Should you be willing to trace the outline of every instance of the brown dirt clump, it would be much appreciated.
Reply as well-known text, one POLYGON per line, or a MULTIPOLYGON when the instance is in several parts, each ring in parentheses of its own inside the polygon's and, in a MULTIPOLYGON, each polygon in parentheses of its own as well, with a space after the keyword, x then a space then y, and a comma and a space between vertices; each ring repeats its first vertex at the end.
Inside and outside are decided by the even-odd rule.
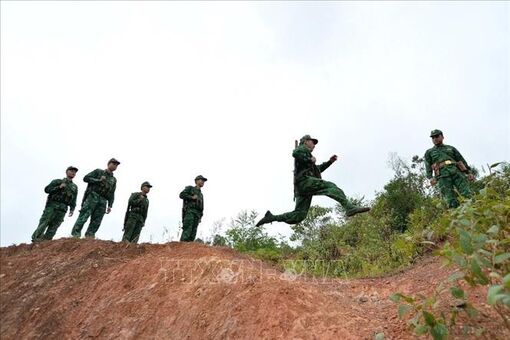
MULTIPOLYGON (((428 259, 407 271, 383 278, 354 280, 327 279, 321 280, 294 276, 226 248, 211 247, 194 243, 181 243, 132 245, 96 240, 59 239, 55 241, 0 248, 0 337, 4 339, 53 338, 190 339, 256 339, 260 338, 325 339, 373 339, 375 334, 383 332, 387 339, 405 339, 414 338, 404 322, 396 317, 396 305, 387 299, 391 294, 398 291, 404 293, 430 292, 437 283, 447 277, 452 270, 441 267, 436 260, 428 259)), ((487 336, 491 338, 510 338, 488 306, 483 304, 485 291, 479 289, 469 291, 474 297, 481 312, 475 321, 487 329, 487 336)), ((454 338, 465 339, 460 331, 463 319, 454 331, 454 338)))

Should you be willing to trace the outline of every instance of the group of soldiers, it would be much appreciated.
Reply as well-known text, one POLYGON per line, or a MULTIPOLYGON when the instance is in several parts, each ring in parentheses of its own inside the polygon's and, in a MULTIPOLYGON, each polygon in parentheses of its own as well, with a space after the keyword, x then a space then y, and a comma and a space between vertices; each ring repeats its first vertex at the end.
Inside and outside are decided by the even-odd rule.
MULTIPOLYGON (((87 188, 83 197, 80 213, 72 229, 71 235, 76 238, 80 238, 82 229, 90 216, 90 222, 84 237, 93 238, 99 228, 104 215, 110 213, 114 202, 117 181, 113 174, 120 162, 114 158, 108 161, 106 169, 97 169, 87 174, 83 179, 87 184, 87 188)), ((69 218, 73 215, 76 205, 78 189, 73 180, 79 168, 70 165, 66 170, 66 177, 62 179, 54 179, 49 185, 45 187, 45 191, 48 195, 45 208, 39 222, 38 226, 32 235, 32 242, 52 239, 64 219, 66 213, 69 207, 69 218)), ((204 202, 201 190, 207 178, 200 175, 195 178, 195 186, 187 186, 180 195, 183 200, 183 231, 180 240, 186 242, 194 241, 199 223, 203 213, 204 202)), ((137 243, 147 217, 149 202, 147 195, 153 186, 146 181, 141 184, 141 192, 135 192, 130 195, 124 221, 123 236, 122 240, 131 243, 137 243)))
MULTIPOLYGON (((294 180, 295 210, 275 216, 268 210, 262 219, 257 222, 256 227, 276 221, 295 225, 305 219, 310 208, 313 196, 324 195, 334 199, 344 208, 347 217, 370 211, 369 207, 355 206, 337 185, 321 178, 321 173, 334 163, 339 158, 333 154, 328 161, 318 165, 312 153, 318 143, 317 139, 305 134, 293 150, 294 164, 294 180)), ((450 208, 459 206, 458 194, 468 198, 472 196, 467 181, 475 179, 466 161, 456 148, 443 144, 444 137, 441 130, 433 130, 430 135, 434 146, 426 151, 425 156, 426 175, 432 186, 439 184, 440 192, 450 208)), ((90 222, 84 236, 94 238, 104 215, 110 213, 113 204, 116 186, 116 179, 113 174, 120 162, 113 158, 109 160, 106 170, 96 169, 85 176, 84 180, 88 185, 82 201, 81 210, 72 230, 72 237, 81 238, 81 230, 90 216, 90 222)), ((76 204, 78 189, 73 180, 78 170, 75 166, 71 166, 66 169, 66 178, 53 180, 44 190, 48 195, 46 205, 38 226, 32 236, 32 241, 52 240, 69 207, 69 218, 73 215, 76 204)), ((186 186, 179 196, 183 200, 182 217, 182 232, 180 240, 184 242, 191 242, 195 240, 197 229, 203 215, 204 201, 201 189, 208 179, 200 175, 195 178, 195 186, 186 186)), ((132 193, 129 199, 125 217, 123 241, 137 243, 146 219, 149 205, 148 194, 152 186, 148 181, 141 183, 141 191, 132 193)))

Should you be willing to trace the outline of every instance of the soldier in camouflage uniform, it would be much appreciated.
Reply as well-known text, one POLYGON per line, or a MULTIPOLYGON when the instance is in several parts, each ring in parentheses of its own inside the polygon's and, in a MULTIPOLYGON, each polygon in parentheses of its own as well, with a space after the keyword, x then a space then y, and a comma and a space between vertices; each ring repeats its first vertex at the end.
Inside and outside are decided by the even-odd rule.
POLYGON ((188 186, 180 193, 179 197, 183 200, 182 217, 182 225, 183 231, 180 240, 182 242, 193 242, 196 236, 198 224, 199 224, 203 215, 204 201, 201 189, 207 180, 208 179, 200 175, 195 178, 195 186, 188 186))
POLYGON ((79 238, 81 235, 81 231, 88 218, 91 217, 90 223, 84 236, 94 238, 103 218, 104 214, 109 214, 113 205, 116 186, 116 179, 113 174, 120 162, 113 158, 108 161, 107 170, 97 169, 91 172, 84 177, 84 181, 88 183, 86 191, 83 198, 82 205, 79 216, 72 230, 72 236, 79 238))
POLYGON ((69 217, 72 217, 76 204, 76 200, 78 192, 77 186, 72 182, 78 170, 76 167, 70 166, 66 170, 66 178, 53 180, 49 185, 45 187, 45 191, 48 195, 46 205, 38 226, 32 235, 32 242, 44 240, 51 240, 54 236, 58 228, 63 221, 69 205, 70 208, 69 213, 69 217))
POLYGON ((343 191, 333 183, 321 179, 321 173, 337 160, 337 155, 331 156, 330 160, 317 166, 315 157, 311 154, 319 140, 306 135, 301 138, 299 145, 293 152, 293 156, 295 160, 294 175, 294 184, 296 205, 294 211, 285 213, 280 215, 274 215, 268 210, 265 215, 255 226, 258 226, 275 221, 290 224, 295 224, 299 223, 305 219, 309 210, 314 195, 325 195, 339 202, 345 210, 348 217, 360 213, 371 210, 367 207, 358 207, 353 205, 346 197, 343 191))
POLYGON ((147 181, 141 184, 141 192, 132 193, 128 202, 128 206, 124 222, 124 234, 122 240, 131 243, 138 243, 140 232, 144 225, 147 217, 149 202, 147 195, 150 191, 152 185, 147 181))
POLYGON ((471 172, 471 169, 461 154, 455 147, 443 144, 444 137, 442 131, 436 129, 432 131, 430 136, 435 147, 427 150, 424 157, 425 161, 427 178, 433 186, 439 183, 439 187, 442 195, 450 208, 455 208, 459 205, 457 193, 467 198, 471 197, 471 193, 466 176, 470 181, 474 181, 474 176, 471 172))

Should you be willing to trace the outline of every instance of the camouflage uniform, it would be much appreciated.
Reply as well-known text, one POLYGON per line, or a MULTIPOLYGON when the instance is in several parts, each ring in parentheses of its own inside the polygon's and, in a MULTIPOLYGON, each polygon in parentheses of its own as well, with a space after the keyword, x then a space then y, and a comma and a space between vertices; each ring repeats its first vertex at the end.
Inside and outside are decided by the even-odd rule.
MULTIPOLYGON (((204 201, 201 189, 197 186, 188 186, 180 193, 179 197, 183 200, 182 217, 182 227, 183 231, 180 240, 184 242, 194 242, 197 232, 197 228, 203 215, 204 201), (195 194, 198 199, 192 199, 195 194)), ((196 176, 195 181, 199 179, 206 181, 208 180, 202 176, 196 176)))
MULTIPOLYGON (((470 173, 471 170, 464 158, 455 147, 443 144, 436 145, 432 148, 427 150, 424 157, 425 161, 427 178, 432 179, 434 175, 438 182, 441 193, 450 208, 454 208, 459 206, 458 197, 458 193, 467 198, 471 198, 471 193, 466 175, 470 173), (459 161, 463 163, 465 167, 464 173, 460 170, 457 164, 459 161), (433 167, 437 167, 437 173, 433 174, 433 167)), ((431 137, 443 134, 440 130, 432 130, 431 137)))
POLYGON ((315 139, 311 138, 308 134, 301 138, 299 146, 293 152, 293 156, 295 160, 294 181, 295 197, 296 203, 293 211, 277 215, 272 215, 269 210, 264 217, 257 224, 257 226, 275 221, 290 224, 295 224, 299 223, 305 219, 309 210, 314 195, 325 195, 339 202, 346 211, 347 216, 351 216, 369 210, 369 208, 356 207, 347 199, 343 191, 333 183, 321 179, 321 173, 327 169, 333 162, 332 159, 317 166, 312 159, 312 152, 303 144, 307 140, 312 140, 316 144, 319 142, 315 139))
MULTIPOLYGON (((57 230, 63 221, 69 205, 70 209, 70 212, 74 212, 78 190, 77 186, 68 178, 63 179, 55 179, 43 190, 50 195, 48 195, 46 204, 38 226, 32 235, 32 242, 43 240, 51 240, 54 236, 57 230), (66 185, 64 188, 59 188, 62 183, 66 185)), ((79 169, 70 166, 67 170, 75 169, 79 169)))
MULTIPOLYGON (((92 218, 84 236, 94 238, 106 211, 107 205, 110 209, 113 205, 116 186, 116 179, 110 171, 100 169, 96 169, 85 176, 84 180, 88 185, 82 201, 82 205, 79 216, 72 230, 72 237, 81 237, 81 231, 88 218, 92 218), (104 175, 106 179, 102 181, 99 179, 104 175)), ((121 163, 113 159, 108 162, 120 164, 121 163)))
MULTIPOLYGON (((132 193, 130 197, 128 202, 128 206, 125 218, 123 241, 126 241, 132 243, 137 243, 139 239, 139 236, 147 218, 147 214, 149 205, 149 201, 145 193, 143 192, 138 192, 132 193)), ((144 182, 142 186, 152 187, 149 182, 144 182)))

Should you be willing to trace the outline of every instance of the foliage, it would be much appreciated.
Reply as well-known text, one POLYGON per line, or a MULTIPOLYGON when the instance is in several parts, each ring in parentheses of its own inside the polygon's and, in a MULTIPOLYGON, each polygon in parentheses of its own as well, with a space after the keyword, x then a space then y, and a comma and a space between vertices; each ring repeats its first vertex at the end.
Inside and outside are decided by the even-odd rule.
POLYGON ((473 286, 488 286, 487 301, 501 318, 506 328, 510 329, 510 252, 510 166, 503 164, 499 170, 492 171, 500 164, 496 164, 491 167, 491 174, 483 179, 483 187, 473 199, 465 201, 459 208, 451 211, 436 220, 437 230, 445 231, 440 235, 446 237, 446 241, 439 253, 449 264, 455 264, 458 270, 439 286, 431 297, 422 296, 412 297, 397 293, 392 296, 392 300, 399 303, 399 317, 403 316, 410 311, 414 311, 414 316, 408 321, 418 335, 429 333, 436 339, 443 339, 448 333, 448 327, 454 324, 459 311, 466 311, 470 317, 476 315, 476 310, 470 302, 466 293, 461 287, 463 282, 473 286), (452 306, 446 312, 437 307, 445 304, 440 294, 448 290, 458 302, 452 306))

